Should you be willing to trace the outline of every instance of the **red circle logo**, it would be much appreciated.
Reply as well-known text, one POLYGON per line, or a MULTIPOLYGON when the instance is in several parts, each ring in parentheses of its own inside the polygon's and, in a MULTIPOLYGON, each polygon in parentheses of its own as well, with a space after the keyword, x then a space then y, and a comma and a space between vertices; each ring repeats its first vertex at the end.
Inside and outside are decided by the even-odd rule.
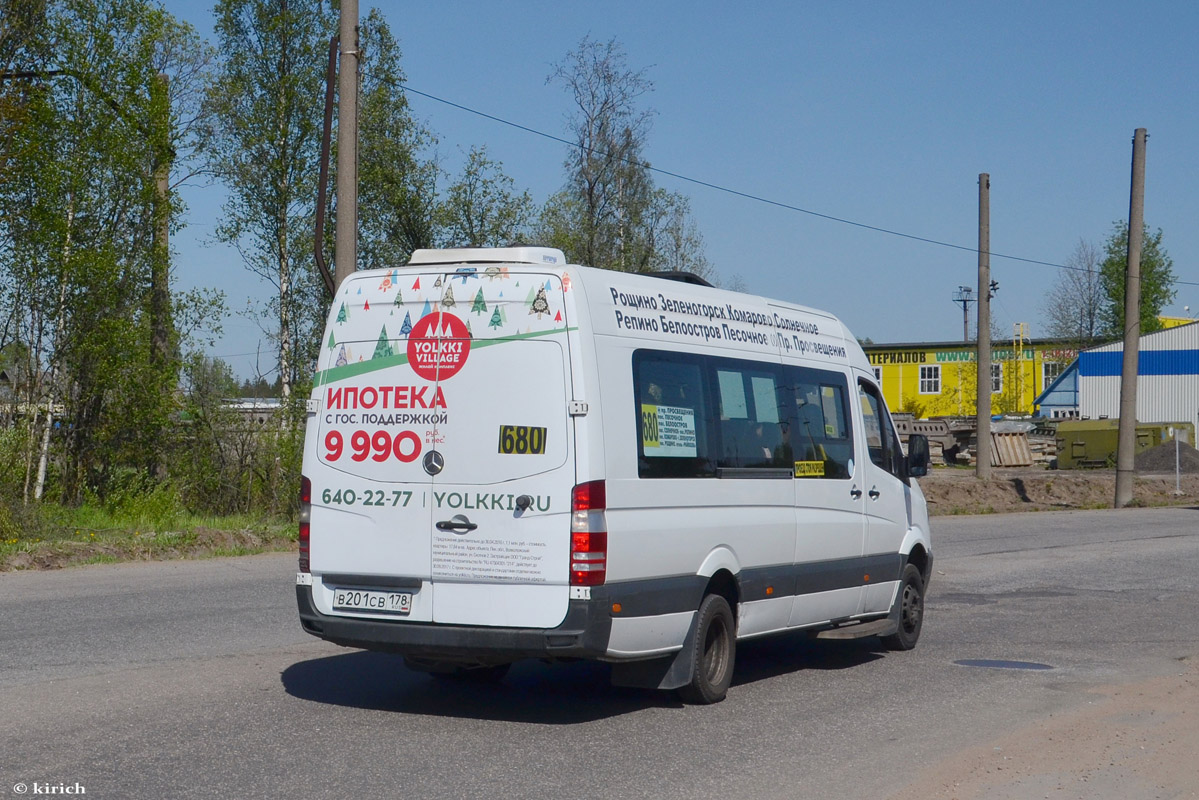
POLYGON ((432 381, 448 379, 458 372, 465 362, 469 353, 471 340, 465 323, 454 315, 443 312, 433 312, 418 320, 408 336, 407 351, 409 363, 419 377, 432 381))

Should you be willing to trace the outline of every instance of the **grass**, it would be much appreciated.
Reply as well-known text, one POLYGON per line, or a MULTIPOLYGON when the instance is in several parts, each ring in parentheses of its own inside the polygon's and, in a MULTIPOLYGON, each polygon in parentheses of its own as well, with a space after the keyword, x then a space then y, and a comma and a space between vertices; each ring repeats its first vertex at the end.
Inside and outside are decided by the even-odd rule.
POLYGON ((286 519, 242 514, 219 517, 192 514, 172 508, 166 503, 140 503, 72 508, 48 504, 36 507, 13 509, 0 506, 0 541, 0 571, 20 569, 49 569, 75 565, 109 563, 137 560, 233 556, 292 549, 297 537, 296 524, 286 519))

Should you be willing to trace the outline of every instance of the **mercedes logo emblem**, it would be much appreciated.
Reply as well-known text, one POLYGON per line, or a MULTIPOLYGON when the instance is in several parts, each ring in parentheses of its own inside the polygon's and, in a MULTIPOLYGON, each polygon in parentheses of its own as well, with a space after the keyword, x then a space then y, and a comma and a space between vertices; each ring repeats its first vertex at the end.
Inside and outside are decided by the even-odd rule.
POLYGON ((444 456, 436 450, 432 450, 426 454, 423 460, 423 467, 427 474, 432 475, 437 475, 444 469, 444 456))

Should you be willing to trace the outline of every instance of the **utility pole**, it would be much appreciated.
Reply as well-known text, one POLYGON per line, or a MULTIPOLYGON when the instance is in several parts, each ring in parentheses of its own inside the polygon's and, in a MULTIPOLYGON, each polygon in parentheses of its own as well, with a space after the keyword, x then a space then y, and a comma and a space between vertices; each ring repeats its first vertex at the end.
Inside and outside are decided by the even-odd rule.
POLYGON ((989 299, 991 294, 989 220, 989 174, 983 172, 979 177, 978 281, 977 340, 977 424, 976 477, 983 480, 991 478, 991 441, 990 428, 991 406, 991 356, 989 299))
POLYGON ((959 286, 957 291, 953 294, 952 298, 953 302, 961 305, 963 312, 963 342, 969 342, 969 316, 968 311, 969 305, 975 301, 972 288, 968 286, 959 286))
POLYGON ((337 210, 335 233, 335 283, 337 287, 357 269, 358 204, 357 199, 357 153, 358 131, 357 109, 358 89, 358 0, 342 0, 340 7, 339 35, 340 51, 338 90, 338 141, 336 186, 337 210))
POLYGON ((1120 397, 1115 504, 1117 508, 1124 507, 1132 500, 1135 469, 1137 386, 1140 322, 1140 265, 1143 233, 1146 129, 1138 128, 1134 133, 1128 236, 1127 263, 1125 281, 1125 299, 1124 344, 1120 397))

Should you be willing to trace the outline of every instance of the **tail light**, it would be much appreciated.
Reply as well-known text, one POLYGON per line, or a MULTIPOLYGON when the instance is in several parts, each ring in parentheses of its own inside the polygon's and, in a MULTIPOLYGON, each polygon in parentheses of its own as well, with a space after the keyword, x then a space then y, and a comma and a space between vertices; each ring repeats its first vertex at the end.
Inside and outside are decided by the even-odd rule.
POLYGON ((606 506, 605 482, 601 480, 575 485, 572 494, 570 584, 578 586, 592 586, 604 584, 606 578, 607 530, 605 510, 606 506))
POLYGON ((305 573, 310 572, 310 531, 311 509, 311 482, 309 478, 301 476, 299 516, 299 571, 305 573))

